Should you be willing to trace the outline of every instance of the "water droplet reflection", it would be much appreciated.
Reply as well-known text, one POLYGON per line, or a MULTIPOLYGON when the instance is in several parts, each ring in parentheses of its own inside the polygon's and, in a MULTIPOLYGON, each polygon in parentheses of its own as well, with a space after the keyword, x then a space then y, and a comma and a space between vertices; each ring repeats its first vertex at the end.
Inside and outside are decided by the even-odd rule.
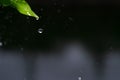
POLYGON ((80 77, 78 77, 78 80, 82 80, 82 78, 80 77))

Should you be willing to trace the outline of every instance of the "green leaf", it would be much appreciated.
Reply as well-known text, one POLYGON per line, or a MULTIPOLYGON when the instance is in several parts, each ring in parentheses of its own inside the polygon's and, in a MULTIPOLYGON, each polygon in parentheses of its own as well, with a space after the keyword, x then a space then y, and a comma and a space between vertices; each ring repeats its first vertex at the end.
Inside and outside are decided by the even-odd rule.
POLYGON ((31 9, 28 3, 24 0, 0 0, 0 4, 4 6, 10 6, 15 8, 22 14, 29 16, 34 17, 38 20, 39 18, 40 17, 36 15, 31 9))

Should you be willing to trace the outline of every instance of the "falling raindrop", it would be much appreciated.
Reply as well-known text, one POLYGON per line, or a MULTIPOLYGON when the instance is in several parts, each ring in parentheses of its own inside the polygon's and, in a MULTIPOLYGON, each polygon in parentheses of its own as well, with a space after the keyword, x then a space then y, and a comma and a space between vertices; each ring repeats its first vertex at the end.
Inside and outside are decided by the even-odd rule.
POLYGON ((39 34, 43 33, 44 30, 41 28, 39 28, 38 31, 38 33, 41 33, 39 34))

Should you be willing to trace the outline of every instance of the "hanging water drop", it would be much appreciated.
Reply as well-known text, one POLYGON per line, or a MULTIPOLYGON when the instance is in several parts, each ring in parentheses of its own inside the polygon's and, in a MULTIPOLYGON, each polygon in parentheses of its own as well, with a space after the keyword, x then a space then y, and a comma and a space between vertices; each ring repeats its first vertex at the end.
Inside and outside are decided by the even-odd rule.
POLYGON ((36 17, 36 20, 39 20, 39 17, 36 17))
POLYGON ((44 30, 41 28, 39 28, 38 31, 38 33, 42 34, 44 30))

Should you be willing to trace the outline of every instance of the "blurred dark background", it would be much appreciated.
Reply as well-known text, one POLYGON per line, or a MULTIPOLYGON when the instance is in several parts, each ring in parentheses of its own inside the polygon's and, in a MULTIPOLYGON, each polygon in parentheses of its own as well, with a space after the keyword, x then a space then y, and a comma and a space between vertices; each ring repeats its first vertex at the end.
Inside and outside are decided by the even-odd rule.
POLYGON ((27 17, 18 13, 15 9, 8 7, 1 7, 0 10, 0 35, 0 39, 3 44, 0 48, 7 49, 11 49, 18 48, 18 49, 22 47, 32 49, 40 49, 44 50, 49 49, 54 45, 56 40, 61 40, 59 39, 67 40, 74 39, 79 40, 83 42, 95 50, 100 52, 111 49, 111 47, 118 48, 119 48, 119 34, 120 36, 119 28, 120 22, 119 24, 120 18, 120 9, 119 11, 120 6, 119 5, 120 1, 114 0, 108 0, 110 1, 104 0, 28 0, 28 2, 31 6, 32 9, 41 17, 38 21, 33 18, 29 17, 27 17), (42 34, 37 31, 42 28, 42 34))
POLYGON ((34 48, 38 47, 44 48, 49 47, 53 44, 54 40, 61 38, 64 39, 74 39, 81 40, 86 43, 96 47, 101 47, 103 50, 111 47, 119 47, 119 39, 120 31, 119 33, 120 9, 120 1, 118 0, 27 0, 33 10, 41 17, 39 21, 37 21, 33 18, 29 17, 27 17, 18 13, 15 9, 8 7, 0 7, 0 41, 4 44, 1 46, 3 49, 8 48, 12 48, 23 47, 30 48, 28 47, 34 48), (42 35, 41 33, 40 35, 38 31, 40 29, 44 30, 43 31, 42 35))

